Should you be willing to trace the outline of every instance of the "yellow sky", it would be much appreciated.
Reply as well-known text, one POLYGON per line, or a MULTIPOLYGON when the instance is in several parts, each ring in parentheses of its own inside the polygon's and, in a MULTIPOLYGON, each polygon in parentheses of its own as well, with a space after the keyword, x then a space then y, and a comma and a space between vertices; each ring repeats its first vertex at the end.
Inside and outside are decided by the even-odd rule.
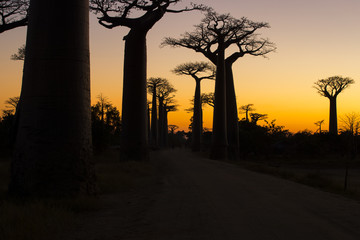
MULTIPOLYGON (((360 113, 360 37, 360 1, 356 0, 271 0, 221 0, 193 1, 211 6, 219 13, 229 13, 237 18, 244 16, 254 21, 264 21, 270 24, 271 28, 259 32, 263 37, 267 37, 277 45, 277 52, 269 54, 268 58, 246 56, 236 62, 233 67, 238 106, 253 103, 257 113, 268 114, 269 120, 276 119, 278 124, 283 125, 292 132, 306 129, 315 130, 314 122, 324 119, 327 126, 329 103, 327 99, 318 95, 312 85, 316 80, 336 75, 349 76, 357 82, 338 96, 338 116, 355 111, 360 113)), ((176 124, 186 131, 189 124, 190 113, 185 112, 194 93, 195 81, 188 77, 175 75, 170 72, 176 65, 190 61, 207 61, 202 55, 187 49, 166 47, 160 48, 159 46, 163 38, 168 36, 177 37, 186 31, 193 31, 193 25, 199 23, 202 16, 199 12, 178 14, 168 14, 159 22, 154 27, 148 34, 148 77, 166 77, 178 91, 176 95, 180 111, 169 113, 169 124, 176 124)), ((96 96, 100 93, 106 96, 121 109, 123 53, 124 43, 122 39, 129 29, 120 27, 110 30, 103 28, 96 22, 96 18, 91 14, 90 30, 92 99, 96 102, 96 96)), ((26 28, 20 28, 0 34, 0 109, 4 109, 3 102, 10 97, 19 95, 21 86, 22 62, 10 61, 10 55, 16 52, 18 47, 25 43, 26 28)), ((207 106, 204 110, 204 125, 208 128, 212 127, 212 108, 207 106)), ((202 92, 213 92, 214 82, 205 80, 202 84, 202 92)))

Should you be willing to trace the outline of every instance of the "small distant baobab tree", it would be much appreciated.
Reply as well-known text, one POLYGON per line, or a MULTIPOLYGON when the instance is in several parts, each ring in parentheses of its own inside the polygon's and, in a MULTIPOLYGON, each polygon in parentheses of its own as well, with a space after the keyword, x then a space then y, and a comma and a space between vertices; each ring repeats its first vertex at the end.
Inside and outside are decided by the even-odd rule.
POLYGON ((254 113, 250 113, 251 123, 256 125, 258 121, 264 120, 268 118, 268 115, 266 114, 254 113))
POLYGON ((244 113, 245 115, 245 121, 248 122, 250 121, 249 114, 253 111, 255 111, 254 104, 248 104, 240 106, 239 111, 240 109, 240 113, 244 113))
POLYGON ((205 62, 195 62, 193 63, 185 63, 177 66, 173 71, 176 75, 184 75, 191 76, 195 80, 196 84, 195 90, 194 99, 192 130, 192 151, 200 151, 201 145, 201 137, 203 129, 202 124, 202 112, 201 89, 201 81, 205 79, 215 79, 215 68, 212 64, 205 62))
POLYGON ((323 124, 325 120, 322 120, 318 121, 314 123, 318 128, 318 130, 316 130, 320 133, 318 134, 322 134, 322 124, 323 124))
POLYGON ((158 89, 157 93, 158 92, 157 96, 159 104, 158 110, 159 114, 159 143, 160 147, 166 147, 167 143, 168 123, 168 112, 172 111, 176 111, 176 105, 174 105, 175 100, 174 99, 175 95, 174 94, 177 90, 171 85, 167 79, 163 79, 163 84, 159 85, 158 89))
POLYGON ((350 85, 355 83, 355 81, 348 77, 335 76, 324 79, 320 79, 314 83, 314 87, 318 92, 320 95, 325 97, 329 99, 330 101, 329 127, 329 133, 332 134, 338 134, 337 113, 337 96, 345 89, 350 86, 350 85))
POLYGON ((99 24, 109 29, 119 26, 129 27, 130 31, 124 38, 125 42, 124 71, 123 84, 123 102, 122 106, 123 140, 121 146, 121 156, 126 159, 133 160, 143 160, 148 159, 148 149, 147 126, 146 114, 147 110, 146 83, 147 79, 146 74, 147 61, 146 40, 146 36, 149 30, 167 13, 178 13, 202 8, 201 6, 193 5, 180 9, 172 9, 171 7, 177 4, 181 0, 159 0, 153 1, 131 0, 90 0, 90 8, 95 14, 99 14, 99 24))
POLYGON ((8 30, 10 30, 18 27, 25 26, 28 24, 28 16, 29 0, 0 0, 0 33, 2 33, 8 30))
POLYGON ((275 50, 275 45, 266 39, 258 39, 255 31, 260 29, 269 27, 268 23, 250 21, 246 18, 236 19, 228 14, 218 14, 212 9, 208 7, 205 17, 200 24, 195 26, 195 31, 190 33, 186 32, 180 39, 170 38, 166 38, 162 45, 178 46, 192 49, 203 54, 206 57, 217 67, 216 73, 215 92, 215 101, 213 125, 213 145, 211 157, 216 158, 225 158, 229 151, 230 158, 238 159, 238 151, 239 146, 238 131, 238 121, 235 90, 233 81, 232 66, 235 61, 247 54, 255 56, 265 56, 266 54, 275 50), (225 58, 225 50, 231 46, 235 46, 239 50, 225 58), (227 152, 227 146, 229 142, 229 147, 227 152))
POLYGON ((157 92, 160 85, 164 84, 164 79, 162 78, 149 78, 147 82, 147 86, 148 92, 152 95, 152 99, 151 106, 152 104, 151 113, 151 133, 150 137, 151 147, 154 149, 158 148, 158 115, 157 106, 158 106, 157 102, 157 98, 158 94, 157 92))

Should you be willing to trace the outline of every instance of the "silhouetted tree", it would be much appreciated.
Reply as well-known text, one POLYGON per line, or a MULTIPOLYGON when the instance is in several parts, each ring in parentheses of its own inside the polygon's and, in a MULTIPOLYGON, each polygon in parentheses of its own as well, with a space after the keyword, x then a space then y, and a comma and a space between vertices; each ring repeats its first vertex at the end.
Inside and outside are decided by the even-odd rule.
POLYGON ((179 46, 191 49, 201 53, 217 66, 215 89, 215 102, 213 129, 214 146, 212 149, 212 154, 213 158, 224 158, 226 154, 226 148, 228 140, 229 142, 229 152, 232 158, 237 158, 238 152, 238 121, 235 90, 233 81, 232 64, 239 58, 247 54, 255 56, 265 56, 266 54, 275 50, 274 44, 265 39, 257 39, 254 32, 259 29, 270 27, 267 23, 258 22, 253 22, 245 18, 239 20, 232 17, 228 14, 219 15, 211 9, 208 9, 205 17, 192 33, 185 33, 180 39, 166 38, 163 44, 173 46, 179 46), (225 50, 232 45, 236 45, 239 51, 232 54, 225 59, 225 50))
POLYGON ((251 123, 255 124, 256 125, 258 121, 267 119, 268 115, 267 117, 267 114, 254 113, 250 113, 251 123))
POLYGON ((167 79, 159 78, 149 78, 147 82, 147 86, 148 92, 152 95, 152 99, 151 120, 151 137, 150 139, 152 148, 154 149, 158 148, 158 136, 159 132, 158 127, 158 113, 157 109, 158 105, 157 106, 158 89, 164 82, 167 79))
POLYGON ((11 97, 5 101, 5 108, 6 109, 2 110, 2 114, 0 117, 0 151, 6 154, 7 154, 11 153, 12 147, 14 140, 14 132, 15 112, 19 101, 19 97, 11 97))
POLYGON ((11 55, 10 59, 11 57, 11 60, 19 60, 24 61, 25 57, 25 47, 27 46, 23 45, 19 48, 18 47, 18 52, 12 55, 11 55))
POLYGON ((28 14, 29 0, 0 0, 0 33, 2 33, 8 30, 10 30, 18 27, 25 26, 28 24, 28 14))
POLYGON ((321 120, 314 123, 314 124, 319 127, 317 131, 320 133, 318 134, 322 134, 322 125, 324 122, 324 120, 321 120))
POLYGON ((17 107, 19 103, 20 97, 12 97, 8 99, 5 102, 5 106, 9 112, 10 111, 11 113, 15 113, 17 107))
POLYGON ((180 128, 176 125, 168 125, 168 128, 171 134, 174 134, 176 132, 174 131, 180 128))
POLYGON ((273 119, 271 122, 264 120, 266 122, 267 126, 266 125, 267 130, 270 135, 274 135, 287 136, 291 135, 289 131, 283 126, 279 125, 276 124, 276 119, 273 119))
POLYGON ((175 95, 174 94, 177 90, 169 83, 167 79, 163 79, 163 84, 159 85, 158 90, 157 99, 158 97, 159 107, 158 111, 159 113, 159 143, 161 147, 166 147, 167 143, 168 124, 167 115, 169 111, 176 111, 176 105, 174 105, 174 99, 175 95))
POLYGON ((124 37, 125 43, 124 71, 123 84, 123 100, 122 111, 123 133, 122 156, 127 159, 140 160, 148 159, 148 146, 146 112, 146 105, 147 101, 146 94, 146 65, 147 60, 146 53, 146 34, 167 12, 178 13, 202 8, 193 4, 190 8, 185 8, 177 10, 170 8, 181 0, 161 0, 153 1, 131 0, 90 0, 90 9, 97 14, 100 14, 99 23, 103 26, 110 29, 119 26, 124 26, 130 28, 129 33, 124 37))
POLYGON ((255 104, 248 104, 244 105, 239 108, 240 112, 241 113, 245 113, 245 121, 249 122, 250 121, 249 114, 250 112, 255 111, 255 107, 254 109, 253 106, 255 104))
POLYGON ((192 134, 192 151, 200 151, 201 145, 201 137, 203 129, 202 112, 201 89, 201 81, 205 79, 214 79, 215 75, 215 68, 211 64, 204 62, 197 62, 193 63, 187 63, 179 65, 172 71, 178 75, 186 75, 190 76, 195 80, 196 84, 194 98, 193 111, 192 134))
POLYGON ((92 136, 94 148, 96 151, 100 152, 106 149, 109 144, 116 144, 116 141, 120 134, 121 125, 120 114, 119 110, 108 100, 109 99, 101 94, 98 97, 98 101, 93 105, 91 107, 92 132, 92 136))
POLYGON ((350 113, 348 114, 343 115, 345 116, 340 117, 340 121, 342 124, 340 128, 340 132, 344 133, 345 132, 349 133, 353 136, 355 136, 359 135, 360 127, 360 115, 357 113, 350 113))
POLYGON ((27 29, 26 54, 24 65, 22 87, 19 105, 17 111, 18 119, 14 153, 11 169, 10 193, 23 196, 72 196, 84 193, 92 194, 96 190, 94 170, 92 160, 91 122, 90 103, 89 33, 89 2, 85 0, 65 0, 61 2, 66 7, 66 11, 52 2, 45 0, 31 0, 29 11, 29 25, 27 29))
POLYGON ((348 77, 344 78, 340 76, 334 76, 325 79, 321 79, 317 81, 314 83, 314 87, 318 92, 321 96, 327 97, 330 101, 330 105, 329 126, 329 133, 334 135, 338 134, 337 117, 337 103, 336 105, 337 96, 345 89, 351 84, 353 84, 356 82, 352 79, 348 77))
POLYGON ((201 97, 202 103, 205 104, 210 105, 208 106, 214 107, 214 103, 215 99, 214 93, 203 93, 201 97))

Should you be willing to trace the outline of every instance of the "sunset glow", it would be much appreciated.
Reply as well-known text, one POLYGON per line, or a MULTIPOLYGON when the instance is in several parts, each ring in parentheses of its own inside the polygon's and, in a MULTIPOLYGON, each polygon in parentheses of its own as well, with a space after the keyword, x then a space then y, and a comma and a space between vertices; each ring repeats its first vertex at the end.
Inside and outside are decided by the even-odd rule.
MULTIPOLYGON (((328 128, 329 101, 318 94, 312 86, 315 81, 335 75, 340 75, 354 79, 356 83, 338 97, 338 115, 354 112, 360 112, 360 47, 359 16, 360 2, 356 0, 319 0, 315 1, 305 0, 285 1, 251 0, 203 0, 193 2, 205 4, 212 7, 219 13, 229 13, 236 18, 246 17, 251 20, 268 22, 272 28, 259 32, 260 37, 268 38, 277 45, 277 52, 268 54, 268 58, 246 56, 238 60, 233 67, 238 106, 253 103, 257 113, 268 114, 269 120, 276 119, 277 124, 284 126, 292 132, 308 129, 313 131, 317 130, 314 122, 325 119, 324 128, 328 128)), ((165 47, 159 48, 164 37, 179 37, 186 31, 193 32, 193 25, 198 24, 203 17, 199 11, 179 14, 168 14, 148 33, 148 77, 158 77, 167 78, 177 90, 176 99, 179 106, 178 112, 169 112, 169 124, 174 124, 187 131, 191 114, 184 111, 189 107, 195 88, 195 82, 191 77, 174 75, 171 70, 179 64, 192 61, 208 61, 200 54, 188 49, 165 47)), ((90 12, 91 80, 92 103, 96 103, 97 97, 100 93, 109 98, 112 103, 121 109, 124 44, 123 38, 129 30, 122 27, 110 30, 99 25, 95 15, 90 12)), ((27 28, 23 27, 0 34, 0 64, 1 68, 0 83, 0 109, 4 109, 4 100, 21 94, 22 62, 10 60, 10 56, 25 42, 27 28)), ((204 127, 212 129, 212 107, 208 106, 204 108, 204 127)), ((202 83, 202 92, 213 92, 215 82, 205 79, 202 83)), ((238 114, 240 119, 245 115, 238 114)), ((182 4, 190 3, 184 0, 182 4)), ((262 120, 259 124, 265 124, 262 120)))

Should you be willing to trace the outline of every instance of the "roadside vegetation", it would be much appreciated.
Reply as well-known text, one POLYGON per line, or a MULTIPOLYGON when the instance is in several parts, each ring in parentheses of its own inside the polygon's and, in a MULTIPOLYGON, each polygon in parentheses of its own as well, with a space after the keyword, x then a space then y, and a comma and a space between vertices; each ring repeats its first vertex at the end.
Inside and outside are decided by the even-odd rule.
POLYGON ((10 177, 10 157, 2 157, 0 161, 0 239, 9 240, 37 240, 62 239, 63 235, 73 230, 76 226, 78 218, 84 213, 95 211, 99 211, 106 206, 102 198, 107 195, 116 194, 122 194, 144 188, 156 182, 157 171, 155 167, 148 162, 136 162, 132 161, 122 162, 118 160, 118 150, 109 148, 101 153, 94 156, 96 170, 97 174, 99 193, 95 196, 80 196, 76 198, 50 199, 33 199, 24 201, 21 199, 13 199, 8 197, 7 190, 10 177))

